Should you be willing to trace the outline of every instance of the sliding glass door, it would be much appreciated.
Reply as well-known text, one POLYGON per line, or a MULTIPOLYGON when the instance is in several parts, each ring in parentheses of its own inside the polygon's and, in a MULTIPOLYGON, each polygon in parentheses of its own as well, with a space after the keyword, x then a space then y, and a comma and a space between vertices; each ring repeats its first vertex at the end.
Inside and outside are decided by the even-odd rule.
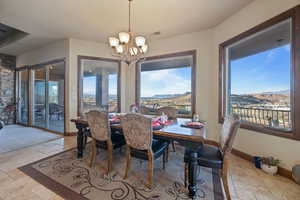
POLYGON ((19 71, 17 75, 18 77, 18 83, 19 87, 17 91, 17 98, 16 98, 18 103, 17 110, 17 122, 26 125, 28 125, 29 110, 28 106, 29 100, 29 86, 28 88, 29 82, 29 75, 28 70, 21 70, 23 71, 19 71))
POLYGON ((19 123, 41 128, 57 132, 64 133, 64 105, 65 71, 64 60, 59 62, 55 62, 50 64, 40 65, 37 67, 33 66, 27 70, 18 72, 18 94, 19 99, 18 104, 18 121, 19 123))
POLYGON ((65 88, 64 81, 65 74, 64 72, 64 68, 61 63, 56 63, 58 64, 52 65, 48 68, 47 85, 47 91, 46 89, 47 99, 48 110, 47 117, 47 128, 56 131, 60 132, 64 132, 64 86, 65 88))
POLYGON ((46 117, 47 108, 46 105, 46 70, 45 68, 41 68, 33 71, 34 80, 33 99, 33 118, 32 123, 33 125, 38 127, 47 128, 46 117))

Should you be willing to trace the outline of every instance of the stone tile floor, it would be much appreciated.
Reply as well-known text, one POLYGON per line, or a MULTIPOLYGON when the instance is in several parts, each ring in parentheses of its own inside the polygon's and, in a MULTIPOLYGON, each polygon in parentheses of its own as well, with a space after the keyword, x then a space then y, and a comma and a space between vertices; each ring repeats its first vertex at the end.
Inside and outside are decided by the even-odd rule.
MULTIPOLYGON (((62 198, 38 183, 17 169, 19 167, 24 165, 49 156, 76 146, 76 137, 69 136, 49 142, 26 148, 12 152, 0 154, 0 200, 60 200, 62 198)), ((241 200, 300 200, 300 186, 288 179, 278 176, 270 176, 257 169, 249 162, 234 156, 230 156, 230 167, 229 171, 230 181, 230 190, 232 195, 232 199, 241 200)))

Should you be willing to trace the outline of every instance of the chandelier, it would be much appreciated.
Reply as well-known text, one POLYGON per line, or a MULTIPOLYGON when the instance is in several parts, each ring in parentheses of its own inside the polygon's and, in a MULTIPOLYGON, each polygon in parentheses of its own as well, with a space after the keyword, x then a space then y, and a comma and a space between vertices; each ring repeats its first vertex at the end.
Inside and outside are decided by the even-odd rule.
POLYGON ((128 65, 132 63, 134 63, 143 59, 144 55, 148 50, 148 46, 146 43, 146 38, 143 36, 139 35, 135 36, 132 31, 131 28, 131 2, 134 0, 128 0, 129 4, 129 25, 128 32, 120 32, 118 33, 118 37, 108 37, 109 45, 112 49, 112 55, 127 63, 128 65))

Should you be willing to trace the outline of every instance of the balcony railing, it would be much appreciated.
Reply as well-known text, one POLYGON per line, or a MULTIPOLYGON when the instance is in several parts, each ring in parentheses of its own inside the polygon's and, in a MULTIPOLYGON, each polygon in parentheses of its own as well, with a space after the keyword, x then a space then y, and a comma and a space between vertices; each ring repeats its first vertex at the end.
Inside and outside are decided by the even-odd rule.
MULTIPOLYGON (((158 107, 169 106, 173 107, 177 109, 177 114, 178 114, 181 115, 179 114, 186 115, 191 114, 191 105, 183 105, 177 104, 161 103, 158 104, 156 103, 158 107)), ((154 107, 154 103, 148 103, 142 102, 141 104, 151 109, 154 107)))
POLYGON ((292 127, 291 117, 291 113, 290 110, 281 110, 258 108, 246 107, 236 106, 232 106, 231 109, 231 113, 233 113, 239 115, 241 120, 255 124, 262 125, 268 127, 281 129, 290 130, 292 127))

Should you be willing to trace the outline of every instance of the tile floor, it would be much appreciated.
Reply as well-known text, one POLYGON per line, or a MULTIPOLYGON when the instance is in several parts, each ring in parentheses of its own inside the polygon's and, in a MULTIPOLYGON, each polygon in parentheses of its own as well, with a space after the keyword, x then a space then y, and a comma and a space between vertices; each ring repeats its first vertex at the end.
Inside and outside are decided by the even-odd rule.
MULTIPOLYGON (((76 146, 76 137, 66 137, 42 144, 41 144, 12 152, 0 154, 0 200, 60 200, 62 198, 38 183, 17 169, 19 167, 54 154, 76 146)), ((266 174, 259 170, 253 167, 251 163, 235 156, 231 156, 231 160, 229 172, 230 178, 230 188, 232 196, 232 199, 239 200, 300 200, 300 186, 285 178, 277 176, 274 177, 266 174)))

